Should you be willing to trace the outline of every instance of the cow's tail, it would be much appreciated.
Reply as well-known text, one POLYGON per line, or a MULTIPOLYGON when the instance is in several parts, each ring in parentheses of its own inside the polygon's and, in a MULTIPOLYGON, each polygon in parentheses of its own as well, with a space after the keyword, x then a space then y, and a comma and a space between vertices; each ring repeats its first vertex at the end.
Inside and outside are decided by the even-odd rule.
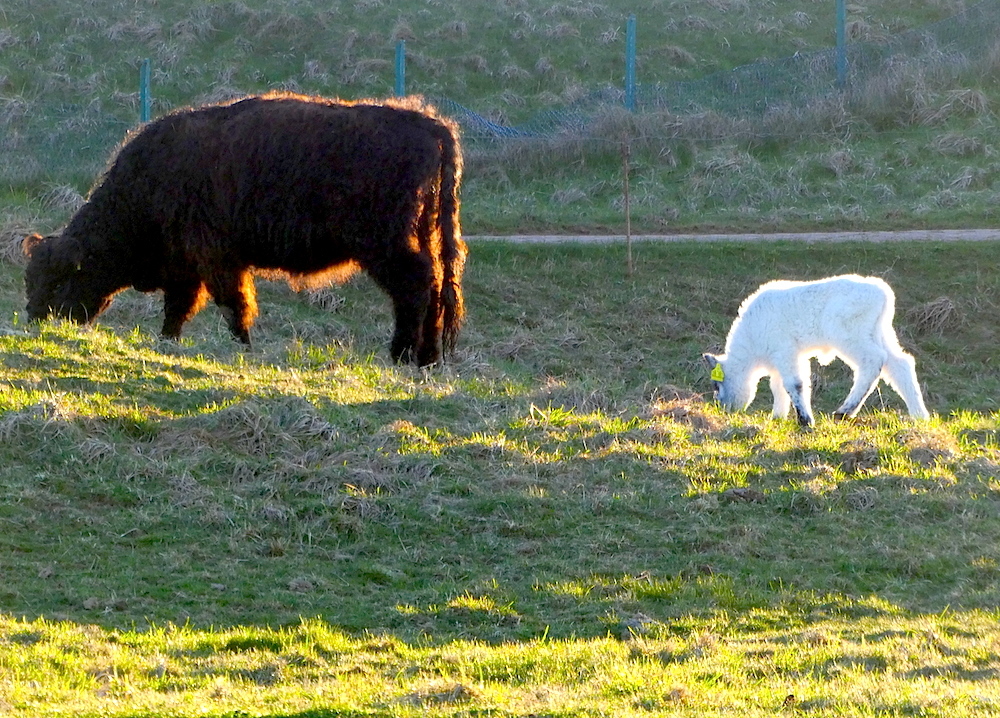
POLYGON ((443 272, 440 298, 442 311, 442 340, 444 352, 449 353, 454 350, 459 332, 465 319, 465 310, 462 286, 462 276, 468 248, 462 237, 459 214, 460 204, 459 193, 463 164, 457 128, 453 123, 443 122, 444 131, 440 139, 441 153, 440 184, 440 203, 437 221, 440 240, 441 263, 443 272))

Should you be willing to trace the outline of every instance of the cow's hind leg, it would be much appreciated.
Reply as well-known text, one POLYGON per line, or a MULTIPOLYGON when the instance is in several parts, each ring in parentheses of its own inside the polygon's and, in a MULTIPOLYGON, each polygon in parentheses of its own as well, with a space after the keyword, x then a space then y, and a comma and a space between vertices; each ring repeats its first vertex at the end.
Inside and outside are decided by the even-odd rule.
POLYGON ((428 301, 421 330, 421 335, 418 345, 418 363, 423 366, 435 363, 441 358, 442 350, 443 318, 440 287, 430 286, 427 291, 428 301))
POLYGON ((419 244, 422 248, 422 256, 426 259, 430 270, 427 276, 427 304, 421 329, 421 334, 418 344, 418 363, 422 366, 435 363, 441 358, 443 347, 444 313, 442 302, 442 291, 444 272, 440 243, 433 241, 433 230, 431 225, 439 213, 431 201, 426 203, 421 212, 417 227, 419 244))
POLYGON ((256 294, 252 275, 248 270, 220 272, 211 278, 208 288, 215 302, 220 308, 234 337, 249 347, 251 343, 249 331, 257 314, 256 294))
POLYGON ((161 335, 170 339, 179 339, 183 325, 203 308, 208 298, 208 292, 200 279, 195 278, 186 282, 171 283, 164 287, 164 321, 161 335))
POLYGON ((431 261, 420 253, 409 251, 397 251, 393 257, 365 267, 373 279, 391 298, 394 311, 395 327, 390 349, 391 358, 398 363, 415 362, 422 367, 436 363, 441 356, 437 342, 425 342, 423 331, 431 299, 433 269, 431 261))

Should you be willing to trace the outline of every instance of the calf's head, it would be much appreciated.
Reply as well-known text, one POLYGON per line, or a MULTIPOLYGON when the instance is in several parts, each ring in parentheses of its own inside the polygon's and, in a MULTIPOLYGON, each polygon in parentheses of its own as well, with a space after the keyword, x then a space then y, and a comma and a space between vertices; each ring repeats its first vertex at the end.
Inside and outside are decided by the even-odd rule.
POLYGON ((755 383, 747 380, 751 379, 746 371, 742 371, 735 361, 729 362, 727 355, 716 355, 705 353, 702 357, 710 371, 713 389, 716 400, 726 409, 730 411, 744 410, 753 400, 755 391, 755 383))
POLYGON ((83 251, 77 243, 68 238, 54 235, 43 237, 34 233, 24 239, 22 247, 29 260, 25 274, 25 283, 28 315, 31 320, 40 320, 52 315, 86 324, 99 315, 110 304, 111 296, 103 287, 99 276, 94 273, 95 268, 86 266, 86 259, 83 251))

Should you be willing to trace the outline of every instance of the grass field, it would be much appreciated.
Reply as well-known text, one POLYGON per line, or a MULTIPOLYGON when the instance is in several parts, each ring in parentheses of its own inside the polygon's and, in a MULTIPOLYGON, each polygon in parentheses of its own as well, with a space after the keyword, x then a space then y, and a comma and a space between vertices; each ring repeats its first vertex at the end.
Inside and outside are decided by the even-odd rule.
MULTIPOLYGON (((638 14, 640 82, 683 80, 834 44, 830 0, 583 2, 203 0, 7 0, 0 8, 0 516, 0 715, 101 717, 549 716, 1000 716, 1000 374, 995 367, 1000 289, 994 243, 758 244, 637 243, 630 275, 623 245, 522 245, 474 241, 466 276, 469 320, 451 362, 427 371, 389 362, 390 304, 368 279, 307 294, 262 281, 253 351, 236 346, 214 306, 191 321, 181 342, 159 340, 160 298, 126 291, 94 327, 24 320, 22 234, 58 228, 79 205, 114 145, 137 122, 137 65, 153 60, 154 116, 181 106, 275 88, 348 97, 383 96, 391 91, 395 41, 407 40, 408 90, 454 99, 499 122, 520 122, 622 79, 625 17, 638 14), (740 301, 763 281, 846 272, 880 275, 897 291, 897 333, 915 358, 932 420, 911 422, 885 385, 853 422, 829 419, 850 384, 843 364, 815 369, 815 430, 769 418, 766 386, 748 413, 724 414, 712 403, 701 353, 720 349, 740 301)), ((630 202, 634 232, 991 226, 997 207, 997 57, 994 50, 972 62, 906 64, 846 98, 761 122, 706 113, 604 113, 590 133, 521 145, 468 146, 462 218, 467 233, 623 231, 622 145, 630 145, 630 202)), ((848 4, 850 39, 876 43, 964 10, 961 0, 848 4)))
MULTIPOLYGON (((98 174, 111 150, 139 120, 138 67, 145 57, 152 62, 153 116, 181 107, 275 88, 351 98, 388 95, 393 91, 395 44, 407 41, 407 91, 455 100, 497 123, 522 123, 544 111, 563 110, 598 88, 623 87, 626 18, 636 13, 638 79, 641 84, 694 80, 749 64, 828 49, 835 44, 835 3, 826 1, 652 0, 639 8, 622 0, 554 2, 438 0, 397 3, 363 0, 348 3, 175 0, 169 3, 99 0, 74 5, 50 0, 9 0, 0 15, 0 219, 19 228, 51 229, 62 223, 98 174)), ((884 75, 858 77, 842 96, 822 96, 760 119, 748 108, 719 113, 701 107, 627 117, 610 110, 586 131, 562 133, 546 141, 470 147, 464 195, 467 231, 478 234, 525 231, 623 231, 622 146, 631 146, 631 220, 638 231, 989 226, 997 204, 997 53, 974 22, 947 46, 930 46, 925 57, 899 59, 884 75)), ((848 3, 849 40, 877 47, 902 34, 948 18, 972 5, 957 0, 913 0, 903 3, 848 3)))
MULTIPOLYGON (((466 283, 470 317, 454 362, 430 372, 392 365, 388 360, 389 302, 366 280, 308 295, 263 281, 254 352, 239 351, 213 307, 201 312, 180 344, 156 339, 158 299, 126 292, 92 330, 61 323, 23 324, 21 270, 8 261, 0 272, 1 475, 6 498, 0 506, 0 706, 12 716, 284 715, 774 715, 996 715, 1000 643, 995 611, 1000 595, 999 375, 992 369, 1000 288, 990 243, 795 244, 636 244, 634 274, 627 275, 623 246, 521 246, 480 241, 473 245, 466 283), (917 424, 901 416, 899 399, 885 386, 856 421, 837 423, 822 415, 813 432, 768 418, 766 388, 749 414, 724 415, 708 400, 700 353, 719 348, 740 300, 763 280, 851 271, 878 274, 895 286, 900 339, 915 356, 933 419, 917 424)), ((830 412, 848 390, 842 365, 815 374, 818 410, 830 412)))

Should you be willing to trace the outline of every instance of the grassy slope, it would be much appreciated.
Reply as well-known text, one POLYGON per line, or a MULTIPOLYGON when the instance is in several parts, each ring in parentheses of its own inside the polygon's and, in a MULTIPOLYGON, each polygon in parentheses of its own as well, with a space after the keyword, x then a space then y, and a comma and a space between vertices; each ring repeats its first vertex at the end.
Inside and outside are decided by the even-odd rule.
MULTIPOLYGON (((638 246, 636 275, 626 277, 621 247, 517 247, 475 245, 468 274, 470 321, 456 363, 429 373, 388 365, 385 348, 391 322, 386 300, 365 280, 307 298, 273 285, 264 290, 255 352, 243 355, 226 336, 216 310, 202 312, 180 345, 155 339, 158 300, 125 293, 93 331, 60 325, 24 327, 20 268, 0 263, 0 576, 0 711, 18 715, 349 714, 420 715, 773 715, 786 701, 813 715, 995 715, 998 671, 998 376, 992 369, 1000 289, 989 244, 638 246), (901 402, 885 387, 859 421, 803 432, 765 417, 766 395, 748 415, 724 416, 704 400, 700 352, 718 348, 741 298, 767 278, 819 276, 843 270, 881 274, 897 289, 899 334, 916 357, 934 421, 917 427, 896 414, 901 402)), ((395 36, 408 40, 411 88, 458 99, 497 118, 516 120, 595 85, 618 82, 625 4, 527 2, 325 5, 244 3, 69 4, 14 0, 0 10, 3 234, 58 225, 134 116, 136 62, 147 54, 156 61, 156 110, 273 85, 350 96, 386 93, 395 36), (60 102, 86 108, 59 125, 46 113, 60 102)), ((881 134, 859 119, 847 141, 644 144, 635 152, 632 185, 637 229, 975 224, 991 221, 995 120, 988 109, 881 134)), ((620 228, 619 156, 607 142, 470 158, 464 209, 469 231, 620 228)), ((828 45, 833 3, 650 3, 640 18, 641 78, 648 81, 692 78, 768 56, 828 45)), ((870 34, 916 27, 959 8, 940 1, 851 6, 870 34)), ((818 409, 829 412, 847 390, 843 368, 829 367, 816 376, 818 409)), ((990 80, 971 75, 962 86, 993 97, 990 80)), ((931 111, 949 102, 944 86, 926 96, 931 111)))
MULTIPOLYGON (((1000 662, 992 614, 999 595, 997 376, 990 368, 1000 283, 990 271, 990 244, 782 245, 637 245, 635 275, 626 276, 622 247, 520 247, 482 242, 474 247, 468 276, 469 324, 457 362, 430 374, 387 364, 388 303, 365 279, 309 298, 266 285, 255 352, 243 355, 225 335, 216 310, 202 312, 181 345, 153 339, 159 307, 156 300, 127 292, 93 331, 59 324, 27 329, 18 323, 20 271, 6 266, 1 296, 3 377, 0 470, 7 500, 0 508, 4 611, 28 619, 0 626, 5 704, 19 716, 59 709, 131 715, 246 710, 279 714, 330 707, 403 715, 491 708, 503 713, 768 713, 791 692, 817 715, 901 714, 984 715, 1000 662), (698 353, 719 347, 740 299, 766 278, 818 276, 841 271, 880 273, 897 288, 900 337, 915 354, 935 420, 917 427, 895 413, 901 402, 885 388, 856 423, 821 421, 813 433, 755 414, 724 416, 695 392, 705 384, 698 353), (726 491, 752 488, 751 501, 726 491)), ((832 366, 817 376, 818 407, 829 412, 847 390, 844 372, 832 366)))
MULTIPOLYGON (((440 0, 399 4, 372 0, 344 3, 187 2, 147 3, 95 0, 83 6, 40 0, 12 0, 0 16, 0 130, 4 131, 5 164, 0 169, 0 209, 10 225, 50 228, 65 220, 75 194, 85 193, 111 148, 137 120, 137 65, 144 56, 153 60, 154 112, 274 87, 350 97, 380 96, 392 91, 394 41, 408 41, 408 90, 454 99, 499 122, 522 122, 540 110, 562 107, 598 87, 622 85, 625 17, 636 8, 622 1, 549 3, 527 0, 493 3, 440 0)), ((707 141, 729 122, 702 116, 653 119, 635 134, 632 186, 633 221, 638 231, 734 228, 874 227, 979 225, 992 222, 995 199, 996 72, 990 62, 957 74, 905 73, 857 107, 819 117, 796 131, 802 141, 768 138, 772 130, 758 128, 766 141, 707 141)), ((467 230, 476 233, 540 230, 600 231, 623 228, 619 126, 612 125, 585 142, 477 151, 469 164, 465 194, 467 230)), ((716 0, 707 4, 661 0, 644 4, 639 19, 639 79, 645 83, 695 79, 756 61, 831 47, 834 4, 827 2, 716 0)), ((963 4, 927 0, 904 3, 850 4, 852 37, 871 42, 948 17, 963 4)))

